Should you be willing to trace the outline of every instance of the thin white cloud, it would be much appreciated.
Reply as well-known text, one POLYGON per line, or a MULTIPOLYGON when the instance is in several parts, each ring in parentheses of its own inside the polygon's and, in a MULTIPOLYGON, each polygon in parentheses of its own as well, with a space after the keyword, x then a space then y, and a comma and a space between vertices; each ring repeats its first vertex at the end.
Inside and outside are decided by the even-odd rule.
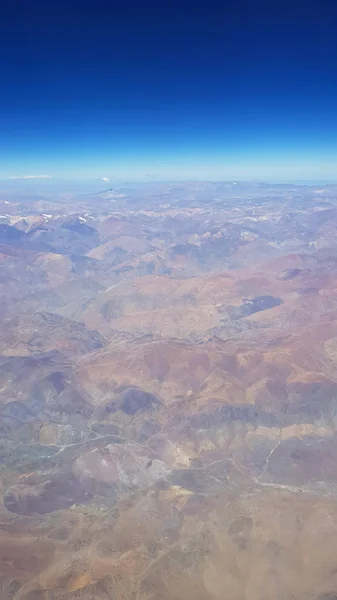
POLYGON ((10 178, 12 179, 50 179, 53 177, 49 175, 27 175, 25 176, 16 176, 10 178))
POLYGON ((101 179, 103 180, 101 181, 108 182, 111 180, 107 177, 102 177, 101 179))

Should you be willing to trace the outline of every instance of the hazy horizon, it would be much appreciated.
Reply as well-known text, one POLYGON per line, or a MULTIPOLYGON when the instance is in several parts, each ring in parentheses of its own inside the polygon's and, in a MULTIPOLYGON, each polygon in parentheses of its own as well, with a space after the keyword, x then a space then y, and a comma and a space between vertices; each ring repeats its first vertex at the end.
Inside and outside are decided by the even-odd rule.
POLYGON ((180 180, 198 179, 329 180, 336 178, 337 154, 336 79, 335 6, 324 3, 324 11, 318 2, 268 5, 248 2, 243 5, 213 2, 203 5, 186 1, 166 7, 153 2, 130 2, 125 6, 101 0, 95 3, 87 1, 46 5, 39 1, 9 5, 2 9, 0 28, 2 54, 8 56, 2 72, 5 90, 0 99, 0 178, 44 174, 56 177, 180 180))

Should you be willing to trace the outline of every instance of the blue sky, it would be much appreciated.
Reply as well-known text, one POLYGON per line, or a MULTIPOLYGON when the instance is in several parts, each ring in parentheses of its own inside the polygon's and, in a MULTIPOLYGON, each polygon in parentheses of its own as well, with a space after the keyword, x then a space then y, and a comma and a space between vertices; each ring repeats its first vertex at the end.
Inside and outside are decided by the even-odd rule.
POLYGON ((43 174, 58 177, 154 179, 337 179, 337 79, 336 6, 327 0, 273 3, 257 2, 174 2, 170 3, 83 1, 42 3, 33 1, 29 3, 20 2, 1 10, 0 39, 3 91, 0 97, 0 178, 43 174))

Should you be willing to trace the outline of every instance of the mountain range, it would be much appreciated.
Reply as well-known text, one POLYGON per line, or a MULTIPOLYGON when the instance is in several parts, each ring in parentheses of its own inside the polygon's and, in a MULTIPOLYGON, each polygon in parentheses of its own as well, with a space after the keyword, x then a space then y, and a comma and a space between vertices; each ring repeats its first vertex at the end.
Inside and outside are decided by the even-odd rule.
POLYGON ((333 600, 337 595, 335 559, 337 523, 337 185, 285 185, 231 182, 148 183, 74 195, 63 193, 28 195, 1 192, 0 202, 0 551, 1 597, 5 600, 250 600, 333 600))

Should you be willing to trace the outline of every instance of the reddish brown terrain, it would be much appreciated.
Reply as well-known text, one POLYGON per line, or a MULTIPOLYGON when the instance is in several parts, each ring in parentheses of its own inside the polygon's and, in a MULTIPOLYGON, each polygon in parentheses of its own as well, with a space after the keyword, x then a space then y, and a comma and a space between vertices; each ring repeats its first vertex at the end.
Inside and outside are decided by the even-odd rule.
POLYGON ((337 588, 337 186, 304 186, 227 183, 148 184, 93 194, 0 198, 0 488, 0 600, 336 600, 337 588))

